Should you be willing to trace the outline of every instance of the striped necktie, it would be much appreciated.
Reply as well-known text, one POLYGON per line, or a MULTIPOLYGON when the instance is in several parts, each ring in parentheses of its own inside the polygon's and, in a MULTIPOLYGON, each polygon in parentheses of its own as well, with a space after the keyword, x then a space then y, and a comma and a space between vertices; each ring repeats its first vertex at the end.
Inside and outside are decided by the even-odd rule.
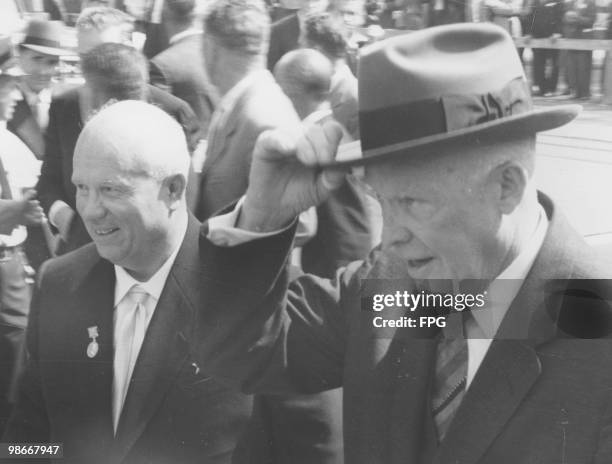
POLYGON ((444 332, 439 339, 436 352, 436 362, 434 382, 432 396, 432 411, 437 431, 439 441, 442 441, 454 416, 461 403, 466 391, 466 387, 468 360, 468 351, 467 340, 462 336, 447 337, 444 332))

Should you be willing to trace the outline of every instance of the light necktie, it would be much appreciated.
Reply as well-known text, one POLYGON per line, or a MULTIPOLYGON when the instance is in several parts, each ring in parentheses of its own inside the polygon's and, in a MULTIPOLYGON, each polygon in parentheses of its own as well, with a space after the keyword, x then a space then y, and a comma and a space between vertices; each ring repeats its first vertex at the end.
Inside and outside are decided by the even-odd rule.
POLYGON ((1 193, 0 198, 5 199, 12 199, 13 197, 11 189, 6 170, 0 156, 0 185, 1 193))
POLYGON ((133 371, 147 328, 147 316, 146 301, 149 295, 146 291, 137 285, 134 285, 117 307, 117 321, 115 334, 116 338, 114 358, 113 399, 113 425, 116 433, 119 420, 133 371))
MULTIPOLYGON (((468 363, 468 348, 467 341, 461 332, 452 334, 446 332, 442 333, 437 345, 435 375, 432 396, 432 411, 437 431, 439 442, 443 440, 447 430, 459 407, 466 391, 466 387, 468 363)), ((462 318, 458 318, 460 324, 462 318)))

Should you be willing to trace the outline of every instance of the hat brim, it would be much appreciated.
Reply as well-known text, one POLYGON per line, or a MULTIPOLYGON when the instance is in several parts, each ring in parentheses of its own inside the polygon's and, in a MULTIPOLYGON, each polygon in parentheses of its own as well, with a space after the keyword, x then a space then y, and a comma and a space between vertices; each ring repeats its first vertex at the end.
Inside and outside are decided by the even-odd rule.
POLYGON ((424 148, 430 149, 461 145, 476 141, 486 141, 492 139, 532 134, 553 129, 566 124, 575 119, 581 110, 581 105, 563 105, 552 108, 540 109, 476 125, 450 132, 429 136, 368 150, 363 157, 359 140, 341 145, 338 151, 335 161, 318 164, 322 168, 349 167, 370 165, 413 155, 424 148))
POLYGON ((76 52, 66 49, 37 45, 28 44, 22 43, 21 46, 29 49, 46 55, 57 56, 65 56, 74 55, 76 52))

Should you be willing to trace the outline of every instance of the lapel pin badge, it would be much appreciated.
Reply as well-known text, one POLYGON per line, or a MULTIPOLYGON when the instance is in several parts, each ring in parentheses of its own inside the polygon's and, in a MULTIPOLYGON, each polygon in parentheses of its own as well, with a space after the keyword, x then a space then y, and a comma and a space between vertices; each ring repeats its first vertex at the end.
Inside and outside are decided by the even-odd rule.
POLYGON ((90 358, 94 358, 97 354, 99 350, 99 345, 97 342, 97 338, 99 335, 97 326, 88 327, 88 335, 91 340, 87 347, 87 356, 90 358))
POLYGON ((200 371, 200 367, 194 362, 192 362, 191 366, 192 366, 194 370, 194 374, 197 375, 198 375, 200 371))

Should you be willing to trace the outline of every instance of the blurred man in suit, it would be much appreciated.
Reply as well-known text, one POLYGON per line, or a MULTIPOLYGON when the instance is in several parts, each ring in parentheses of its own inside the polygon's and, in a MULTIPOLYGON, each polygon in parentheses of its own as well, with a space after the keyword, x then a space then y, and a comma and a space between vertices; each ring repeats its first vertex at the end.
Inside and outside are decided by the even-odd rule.
MULTIPOLYGON (((347 179, 328 199, 316 208, 317 222, 317 233, 301 247, 301 268, 306 272, 330 279, 339 268, 351 262, 365 258, 373 245, 368 200, 362 188, 347 179)), ((304 125, 316 124, 323 125, 326 121, 334 120, 329 100, 333 71, 332 63, 321 53, 312 49, 300 49, 288 53, 277 63, 274 74, 280 86, 292 102, 304 125)), ((342 140, 352 140, 346 133, 342 140)))
POLYGON ((305 21, 300 41, 302 46, 316 49, 322 53, 332 62, 334 70, 331 85, 329 98, 335 119, 343 125, 354 140, 359 139, 358 102, 358 86, 357 79, 350 69, 347 62, 348 50, 348 30, 341 19, 331 13, 321 13, 309 16, 305 21))
POLYGON ((19 46, 19 55, 20 65, 27 74, 20 84, 20 88, 23 98, 18 104, 12 119, 8 124, 8 128, 19 137, 40 160, 44 154, 44 133, 48 124, 48 113, 51 100, 51 79, 55 75, 60 56, 70 53, 61 47, 62 23, 58 21, 33 20, 28 23, 23 40, 19 46))
POLYGON ((284 54, 299 47, 299 42, 300 32, 305 19, 308 15, 324 11, 329 5, 329 0, 281 0, 281 6, 275 14, 279 17, 271 26, 267 64, 269 70, 273 70, 275 65, 284 54))
MULTIPOLYGON (((554 39, 561 37, 562 31, 563 9, 563 0, 554 0, 550 1, 538 0, 528 0, 527 7, 528 12, 524 22, 526 26, 523 31, 524 35, 529 35, 535 38, 546 38, 550 37, 554 39)), ((549 49, 533 48, 533 82, 538 88, 538 95, 552 94, 556 92, 559 73, 559 50, 553 49, 549 49)))
POLYGON ((246 191, 252 148, 256 139, 264 130, 294 123, 298 120, 290 102, 276 83, 271 73, 264 68, 270 27, 267 11, 259 0, 252 3, 244 1, 233 5, 228 2, 217 2, 205 20, 202 46, 206 70, 221 99, 213 117, 208 136, 208 144, 202 177, 196 216, 201 220, 208 218, 215 212, 238 198, 246 191))
MULTIPOLYGON (((200 137, 199 122, 187 103, 153 86, 147 86, 143 97, 141 87, 146 85, 147 76, 141 76, 139 70, 146 65, 134 49, 133 55, 125 51, 97 61, 94 56, 86 60, 92 66, 84 76, 97 81, 97 85, 73 88, 57 96, 51 102, 49 127, 46 134, 46 152, 37 189, 43 206, 51 224, 58 229, 61 239, 56 253, 61 254, 79 247, 91 240, 79 218, 75 214, 75 189, 71 182, 73 152, 79 133, 92 111, 98 110, 94 99, 111 97, 118 100, 129 98, 145 99, 160 106, 176 118, 183 127, 191 150, 195 147, 200 137), (106 81, 106 91, 97 92, 106 81)), ((105 43, 130 44, 129 38, 132 30, 132 19, 123 12, 107 7, 92 7, 83 11, 77 22, 77 34, 79 53, 84 56, 98 45, 105 43)), ((104 49, 109 53, 113 49, 104 49)))
MULTIPOLYGON (((227 300, 219 305, 220 341, 241 336, 242 348, 217 343, 215 354, 223 353, 223 362, 215 362, 206 350, 199 350, 201 362, 207 362, 213 375, 234 379, 245 391, 314 391, 344 385, 345 459, 352 464, 458 463, 489 464, 536 462, 608 463, 612 461, 612 267, 573 230, 551 199, 537 190, 534 177, 536 133, 564 125, 578 115, 579 107, 571 105, 534 109, 524 71, 511 37, 498 26, 483 23, 451 25, 417 31, 378 43, 363 52, 359 69, 361 142, 352 153, 343 150, 343 161, 333 162, 341 132, 336 125, 314 126, 301 140, 275 130, 261 136, 254 150, 250 183, 244 201, 232 212, 209 220, 200 243, 202 259, 235 271, 219 279, 219 287, 252 285, 248 298, 227 300), (354 262, 329 281, 306 275, 290 282, 283 270, 298 212, 320 203, 343 181, 345 168, 365 167, 365 179, 383 204, 383 244, 364 262, 354 262), (466 293, 483 301, 468 310, 466 293), (422 297, 421 301, 402 301, 405 294, 422 297), (247 265, 244 274, 240 262, 257 263, 256 271, 247 265), (436 328, 422 323, 434 314, 436 328)), ((199 339, 208 341, 211 331, 203 330, 199 339)))
POLYGON ((199 119, 202 134, 207 134, 211 116, 217 100, 214 89, 209 82, 206 74, 201 50, 202 30, 195 27, 194 23, 196 2, 192 0, 166 0, 162 12, 162 23, 166 30, 169 40, 169 47, 150 60, 150 82, 154 85, 173 94, 190 104, 199 119))

